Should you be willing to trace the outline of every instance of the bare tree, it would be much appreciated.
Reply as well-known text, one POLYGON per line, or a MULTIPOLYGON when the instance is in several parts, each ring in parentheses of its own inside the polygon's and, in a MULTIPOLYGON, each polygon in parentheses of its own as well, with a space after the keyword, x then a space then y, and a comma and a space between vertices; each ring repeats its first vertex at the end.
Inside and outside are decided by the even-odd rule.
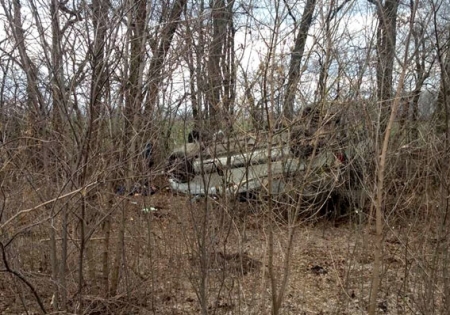
MULTIPOLYGON (((212 29, 211 40, 209 44, 208 69, 208 90, 206 94, 208 103, 207 105, 210 122, 210 128, 215 129, 220 127, 222 118, 231 119, 231 115, 233 110, 235 70, 234 59, 234 47, 233 8, 234 1, 215 0, 212 7, 211 18, 212 29)), ((231 124, 227 122, 226 127, 230 128, 231 124)))
MULTIPOLYGON (((450 78, 450 47, 449 43, 450 37, 450 26, 448 30, 444 36, 445 40, 442 42, 439 37, 437 30, 435 31, 438 61, 441 73, 438 98, 436 104, 436 111, 438 118, 438 131, 449 131, 448 120, 449 122, 449 110, 450 90, 449 86, 450 78)), ((436 22, 436 8, 433 11, 435 15, 434 20, 435 27, 437 27, 436 22)), ((447 134, 447 139, 449 136, 447 134)))
POLYGON ((288 80, 283 107, 284 117, 289 120, 292 120, 294 116, 294 112, 295 98, 297 87, 300 81, 301 71, 301 64, 304 53, 308 33, 313 21, 313 16, 316 4, 316 0, 308 0, 305 5, 300 23, 297 27, 298 27, 294 48, 291 53, 291 58, 288 75, 288 80))
MULTIPOLYGON (((386 163, 392 129, 396 118, 404 85, 407 69, 407 65, 410 59, 409 50, 410 39, 412 35, 414 22, 417 9, 417 2, 411 6, 410 10, 409 24, 410 28, 407 37, 401 73, 390 113, 386 128, 381 129, 384 133, 383 141, 381 148, 376 152, 379 152, 379 158, 377 168, 376 196, 375 205, 376 236, 374 254, 375 258, 374 262, 372 283, 371 287, 369 307, 368 311, 370 315, 376 315, 377 301, 381 279, 380 278, 383 255, 383 233, 384 225, 383 221, 384 211, 384 203, 386 163)), ((387 6, 388 11, 386 12, 384 17, 389 16, 391 20, 390 25, 384 32, 388 32, 387 39, 379 33, 377 39, 380 40, 380 37, 391 42, 388 46, 387 51, 383 51, 383 56, 395 56, 395 40, 396 32, 391 29, 396 27, 391 24, 396 22, 396 15, 398 3, 391 4, 387 6), (394 5, 395 9, 390 6, 394 5)), ((384 75, 380 77, 379 71, 381 70, 380 63, 386 63, 391 64, 391 61, 385 60, 380 60, 378 56, 377 71, 377 84, 382 83, 386 85, 382 86, 378 85, 378 96, 383 100, 387 100, 383 97, 391 97, 392 81, 392 65, 386 75, 390 78, 389 82, 385 81, 384 75)), ((384 122, 380 124, 384 127, 384 122)), ((382 34, 383 30, 379 30, 382 34)))
MULTIPOLYGON (((374 4, 378 19, 378 25, 376 38, 377 60, 376 72, 377 82, 377 97, 378 101, 384 109, 382 117, 386 119, 388 112, 389 114, 390 104, 392 100, 393 92, 393 76, 395 56, 397 29, 397 13, 399 4, 399 0, 385 0, 384 2, 380 0, 367 0, 371 3, 374 4)), ((384 122, 382 126, 386 126, 384 122)))
POLYGON ((0 313, 49 312, 94 313, 267 313, 301 313, 307 311, 343 313, 391 311, 425 313, 448 313, 450 293, 448 243, 448 134, 449 73, 450 69, 448 3, 442 0, 418 1, 378 0, 284 1, 184 0, 71 1, 0 0, 0 101, 0 313), (170 172, 168 153, 177 145, 195 152, 183 161, 194 168, 196 180, 180 183, 170 172), (193 186, 201 181, 211 195, 200 189, 192 196, 177 193, 176 185, 193 186), (191 127, 205 134, 222 129, 225 133, 186 142, 186 135, 191 127), (256 189, 235 191, 257 180, 256 189), (298 162, 298 172, 290 173, 290 160, 298 162), (160 159, 152 166, 147 158, 152 153, 160 159), (237 180, 234 173, 244 173, 245 180, 237 180), (323 246, 320 259, 312 252, 323 246), (251 174, 255 169, 263 173, 258 179, 251 174), (304 276, 310 271, 321 276, 304 276), (327 303, 315 303, 322 296, 327 303), (150 191, 155 185, 164 189, 150 191))
POLYGON ((161 17, 162 24, 163 26, 160 32, 157 36, 156 41, 153 45, 153 55, 150 62, 148 78, 149 78, 148 94, 145 106, 145 113, 151 114, 153 111, 156 104, 160 87, 164 77, 162 71, 165 62, 176 31, 181 21, 181 16, 187 3, 187 0, 178 0, 173 3, 171 8, 166 12, 166 15, 161 17))

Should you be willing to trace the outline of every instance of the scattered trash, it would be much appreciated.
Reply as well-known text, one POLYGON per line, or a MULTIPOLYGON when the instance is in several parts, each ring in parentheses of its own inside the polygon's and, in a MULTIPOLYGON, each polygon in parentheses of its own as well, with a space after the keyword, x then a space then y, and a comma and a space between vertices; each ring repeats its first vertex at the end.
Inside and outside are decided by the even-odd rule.
MULTIPOLYGON (((205 199, 206 197, 207 196, 200 194, 196 194, 198 195, 194 195, 190 200, 191 203, 195 203, 205 199)), ((216 195, 211 195, 207 197, 215 201, 219 200, 219 197, 216 195)))
POLYGON ((314 266, 310 268, 312 269, 310 269, 314 274, 318 275, 322 274, 326 274, 329 272, 321 266, 317 265, 314 266))
POLYGON ((388 311, 388 305, 387 301, 383 301, 378 304, 378 308, 385 313, 389 312, 388 311))
POLYGON ((115 190, 115 194, 119 195, 138 196, 149 196, 155 194, 159 190, 156 186, 150 185, 148 185, 148 182, 144 182, 144 184, 139 183, 135 183, 130 189, 128 192, 125 185, 119 185, 115 190))
POLYGON ((147 208, 143 208, 142 211, 142 212, 147 214, 148 213, 153 212, 158 210, 157 208, 153 207, 145 207, 147 208))
POLYGON ((200 201, 201 197, 200 195, 193 195, 195 196, 191 198, 190 201, 192 203, 194 203, 200 201))

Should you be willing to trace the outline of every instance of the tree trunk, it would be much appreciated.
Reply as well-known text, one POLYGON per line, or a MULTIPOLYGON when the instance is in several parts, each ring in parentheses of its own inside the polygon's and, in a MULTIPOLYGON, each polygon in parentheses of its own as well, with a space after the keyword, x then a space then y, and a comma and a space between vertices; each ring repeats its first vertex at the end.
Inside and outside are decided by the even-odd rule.
POLYGON ((286 89, 283 110, 283 116, 289 121, 293 119, 294 113, 295 97, 296 91, 301 75, 300 70, 306 42, 307 36, 312 23, 312 19, 316 4, 316 0, 307 0, 306 4, 304 8, 300 25, 296 38, 294 47, 292 51, 288 76, 288 81, 286 89))
MULTIPOLYGON (((439 64, 441 71, 441 77, 438 98, 436 103, 437 125, 437 131, 441 133, 449 131, 449 115, 450 85, 450 46, 447 44, 444 49, 439 48, 439 38, 438 41, 438 56, 439 64)), ((450 38, 450 26, 448 30, 447 38, 450 38)))
POLYGON ((173 5, 168 18, 161 23, 165 25, 159 37, 160 39, 155 52, 151 59, 149 69, 149 76, 150 80, 148 90, 147 100, 145 106, 145 117, 151 117, 157 102, 157 100, 159 89, 164 78, 162 71, 174 36, 180 22, 180 17, 186 6, 188 0, 176 0, 173 5))
MULTIPOLYGON (((402 70, 396 90, 395 96, 392 101, 392 106, 388 106, 389 112, 382 113, 381 119, 385 118, 385 122, 380 122, 381 130, 384 134, 382 145, 380 149, 377 148, 377 155, 379 157, 376 174, 375 197, 374 203, 375 211, 375 224, 376 232, 374 254, 374 261, 368 311, 369 315, 375 315, 378 305, 377 301, 381 284, 381 277, 383 257, 384 217, 384 197, 386 193, 384 188, 387 157, 392 130, 401 101, 407 69, 407 63, 409 59, 409 47, 413 26, 415 14, 417 6, 411 7, 410 25, 410 29, 406 39, 406 44, 402 70)), ((386 27, 378 30, 378 41, 382 32, 383 44, 386 44, 387 50, 378 50, 377 79, 380 79, 379 71, 383 70, 379 67, 384 63, 389 65, 388 69, 384 69, 390 77, 390 81, 383 81, 387 78, 383 77, 378 83, 386 84, 386 86, 378 86, 378 96, 382 98, 387 96, 392 97, 392 79, 393 61, 395 54, 395 26, 397 13, 398 1, 391 1, 387 0, 385 4, 383 12, 379 12, 379 18, 388 18, 389 22, 384 21, 380 21, 380 25, 384 25, 386 27), (380 60, 380 56, 391 56, 392 60, 380 60)))
MULTIPOLYGON (((104 235, 103 247, 102 260, 102 272, 103 282, 102 284, 104 289, 105 297, 106 299, 109 295, 109 271, 110 261, 109 257, 110 257, 109 253, 110 247, 111 222, 111 218, 106 218, 104 222, 103 223, 102 227, 104 235)), ((111 197, 108 203, 111 205, 112 203, 111 197)))
POLYGON ((376 70, 377 84, 377 99, 381 107, 381 121, 382 125, 380 129, 384 131, 390 111, 390 107, 392 102, 393 88, 393 69, 395 57, 396 39, 396 25, 399 0, 385 0, 384 4, 379 0, 367 0, 375 5, 378 18, 377 41, 377 66, 376 70))
POLYGON ((221 61, 224 57, 224 45, 226 34, 225 4, 225 0, 214 0, 212 10, 212 40, 210 44, 208 63, 208 90, 207 97, 208 111, 210 122, 210 127, 216 129, 220 129, 219 124, 222 118, 220 113, 222 96, 223 78, 221 68, 221 61))
MULTIPOLYGON (((100 150, 99 134, 101 129, 100 121, 100 117, 102 113, 105 94, 105 86, 108 81, 106 72, 105 51, 106 36, 108 9, 108 4, 106 0, 93 1, 92 10, 92 22, 94 29, 94 36, 92 45, 89 50, 92 70, 92 77, 90 83, 90 90, 88 108, 88 115, 87 126, 81 147, 80 155, 78 166, 81 170, 79 174, 77 183, 80 188, 86 186, 96 167, 92 158, 96 150, 100 150)), ((95 273, 96 265, 93 256, 93 248, 89 247, 89 239, 93 232, 91 229, 95 229, 95 219, 98 214, 94 211, 88 211, 89 203, 95 201, 95 197, 91 198, 91 192, 85 189, 82 194, 81 203, 81 210, 79 222, 81 228, 80 232, 81 245, 80 243, 78 286, 79 284, 79 297, 81 302, 82 296, 82 291, 84 284, 84 258, 86 255, 88 265, 89 279, 95 287, 96 281, 95 273)))

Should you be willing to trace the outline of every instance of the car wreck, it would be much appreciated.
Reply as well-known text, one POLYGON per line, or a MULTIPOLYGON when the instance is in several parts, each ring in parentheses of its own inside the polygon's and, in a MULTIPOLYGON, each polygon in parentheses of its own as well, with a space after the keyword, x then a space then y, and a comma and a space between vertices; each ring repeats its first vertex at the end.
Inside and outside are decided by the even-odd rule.
POLYGON ((172 189, 177 192, 195 195, 214 195, 231 194, 235 195, 251 192, 268 195, 275 195, 301 188, 303 195, 315 196, 319 192, 327 193, 343 184, 342 174, 348 166, 350 152, 343 144, 343 135, 338 130, 338 121, 335 116, 324 119, 319 122, 309 116, 308 123, 297 124, 290 128, 284 128, 271 132, 263 131, 256 133, 249 132, 244 135, 223 136, 219 137, 214 136, 209 139, 193 140, 174 149, 170 155, 168 161, 169 182, 172 189))

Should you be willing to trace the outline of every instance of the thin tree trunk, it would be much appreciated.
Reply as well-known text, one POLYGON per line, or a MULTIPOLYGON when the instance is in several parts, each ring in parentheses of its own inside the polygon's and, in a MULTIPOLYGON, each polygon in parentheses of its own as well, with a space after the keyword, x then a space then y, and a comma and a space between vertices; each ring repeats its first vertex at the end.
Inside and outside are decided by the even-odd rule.
MULTIPOLYGON (((331 24, 334 19, 339 11, 343 9, 344 7, 350 0, 346 0, 338 5, 335 0, 331 0, 329 6, 328 12, 326 13, 324 38, 325 46, 323 53, 324 53, 324 60, 320 59, 320 71, 318 83, 318 87, 316 91, 316 97, 317 101, 325 101, 328 94, 327 85, 328 75, 329 69, 334 57, 332 52, 334 43, 333 41, 332 24, 331 24)), ((339 80, 338 82, 338 91, 339 89, 339 80)))
MULTIPOLYGON (((62 157, 63 138, 64 132, 62 126, 62 108, 65 104, 64 99, 65 88, 63 85, 63 58, 61 50, 61 44, 62 32, 60 28, 59 1, 52 0, 50 6, 52 36, 51 57, 51 70, 52 74, 51 79, 52 102, 53 106, 52 111, 53 115, 52 119, 53 129, 55 131, 56 141, 54 141, 52 151, 55 156, 62 157)), ((59 309, 59 302, 61 302, 62 309, 66 311, 67 295, 65 267, 67 256, 67 204, 63 210, 63 217, 61 229, 62 233, 61 256, 61 262, 58 262, 56 253, 58 250, 55 238, 56 236, 55 225, 51 224, 50 228, 51 242, 51 255, 53 280, 55 284, 55 309, 59 309)), ((59 181, 58 176, 61 172, 59 169, 59 163, 51 166, 54 170, 55 178, 50 178, 49 180, 56 183, 59 181)))
POLYGON ((81 201, 81 210, 79 218, 80 232, 79 236, 80 242, 80 247, 78 261, 78 288, 77 292, 78 298, 78 302, 82 305, 83 296, 84 278, 84 258, 86 242, 85 235, 86 237, 85 229, 86 207, 86 202, 85 191, 83 191, 81 201))
POLYGON ((223 95, 223 80, 224 80, 221 69, 221 61, 224 57, 224 47, 226 35, 225 6, 225 0, 214 0, 212 8, 212 39, 210 44, 208 62, 208 91, 207 95, 210 124, 211 130, 220 129, 220 122, 222 121, 221 102, 223 95))
POLYGON ((125 243, 125 234, 126 220, 125 209, 125 205, 123 202, 122 206, 122 210, 118 234, 118 238, 116 246, 114 261, 112 268, 111 276, 111 280, 109 288, 109 295, 112 296, 116 295, 120 279, 120 272, 123 260, 124 251, 125 243))
POLYGON ((402 98, 401 97, 407 71, 407 66, 410 61, 408 55, 411 34, 412 34, 414 18, 417 8, 417 4, 410 10, 412 10, 410 18, 410 30, 407 36, 406 41, 405 54, 403 62, 403 68, 399 80, 388 122, 384 131, 384 137, 380 153, 377 175, 375 207, 376 223, 376 233, 374 255, 374 263, 368 313, 371 315, 376 315, 378 293, 381 282, 381 273, 383 253, 383 230, 384 226, 383 222, 384 210, 383 212, 384 196, 385 192, 384 187, 387 154, 392 130, 402 98))
MULTIPOLYGON (((94 160, 92 158, 95 150, 99 150, 99 146, 100 118, 102 110, 102 102, 104 97, 105 87, 107 80, 104 50, 106 40, 107 14, 108 6, 105 1, 95 1, 92 7, 93 21, 94 30, 95 28, 93 43, 90 50, 90 56, 92 68, 92 77, 90 83, 87 126, 83 140, 77 165, 77 169, 80 169, 77 183, 80 187, 84 187, 95 170, 94 160)), ((84 284, 84 272, 85 254, 88 259, 89 280, 95 285, 96 281, 95 272, 96 266, 93 258, 92 248, 88 248, 89 238, 93 231, 89 231, 89 227, 95 228, 93 224, 96 213, 88 210, 89 202, 96 198, 90 198, 91 191, 84 189, 82 194, 79 219, 81 240, 79 258, 78 290, 80 302, 81 302, 84 284)))
MULTIPOLYGON (((449 111, 450 89, 449 85, 450 81, 450 47, 447 45, 444 49, 440 46, 440 42, 437 32, 436 34, 437 45, 438 53, 438 58, 439 64, 441 71, 441 77, 438 98, 436 103, 437 109, 436 108, 437 120, 437 131, 441 133, 445 132, 447 134, 447 138, 450 138, 448 134, 449 130, 449 111)), ((447 34, 447 38, 450 39, 450 26, 447 34)))
POLYGON ((222 71, 224 75, 224 80, 223 84, 224 88, 224 97, 223 104, 225 123, 226 121, 225 129, 229 134, 233 129, 234 104, 236 96, 235 86, 236 82, 235 48, 234 46, 235 36, 235 32, 233 20, 233 8, 234 0, 228 0, 228 1, 225 13, 225 20, 227 24, 224 48, 225 53, 225 57, 222 61, 222 71))
POLYGON ((66 273, 66 269, 68 254, 68 222, 69 212, 68 205, 65 205, 63 209, 62 218, 61 245, 61 259, 59 269, 59 278, 61 289, 60 295, 61 297, 61 310, 67 310, 67 292, 66 273))
POLYGON ((168 18, 164 22, 165 26, 162 31, 159 37, 160 39, 157 49, 151 59, 149 69, 150 73, 149 74, 150 81, 149 83, 147 100, 145 106, 145 117, 151 117, 157 102, 157 100, 159 89, 164 78, 162 71, 174 36, 180 22, 181 15, 187 3, 187 0, 176 0, 173 5, 168 18))
POLYGON ((396 42, 396 25, 399 0, 385 0, 383 5, 382 0, 367 0, 371 3, 375 5, 378 18, 377 41, 377 64, 376 68, 377 86, 377 99, 382 109, 381 114, 382 125, 381 126, 383 131, 386 127, 386 124, 390 111, 392 101, 393 85, 393 76, 396 42))
POLYGON ((300 70, 308 33, 312 23, 312 19, 316 4, 316 0, 307 0, 303 12, 298 33, 297 34, 294 47, 291 53, 290 65, 288 75, 288 82, 286 87, 285 98, 283 108, 283 115, 289 121, 293 119, 294 114, 294 110, 296 90, 301 76, 300 70))
POLYGON ((105 295, 105 299, 109 294, 109 264, 110 266, 109 259, 110 241, 111 227, 111 223, 110 218, 106 218, 104 222, 103 223, 102 227, 104 235, 103 247, 102 260, 102 274, 103 286, 105 295))
POLYGON ((58 265, 57 249, 56 238, 56 229, 55 231, 56 224, 54 224, 54 219, 55 217, 53 212, 51 209, 51 221, 49 235, 50 233, 50 258, 52 274, 52 280, 56 284, 55 287, 54 291, 55 297, 55 306, 54 304, 55 309, 59 309, 59 290, 58 285, 59 281, 58 272, 59 274, 58 265))

